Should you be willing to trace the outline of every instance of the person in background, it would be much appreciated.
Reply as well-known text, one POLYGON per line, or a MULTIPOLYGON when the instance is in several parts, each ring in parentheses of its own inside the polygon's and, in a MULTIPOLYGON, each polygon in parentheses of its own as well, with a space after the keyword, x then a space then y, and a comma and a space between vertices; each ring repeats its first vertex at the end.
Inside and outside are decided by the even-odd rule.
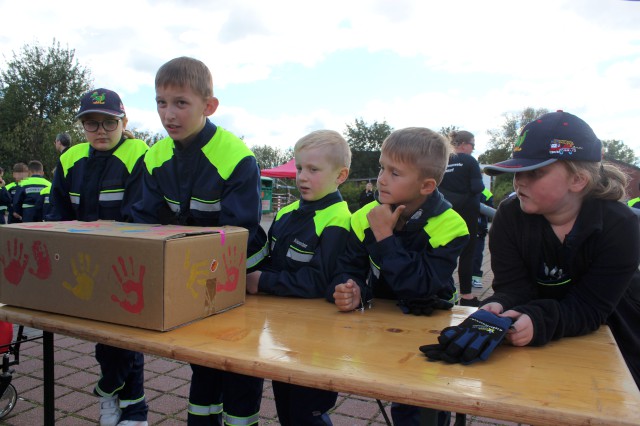
MULTIPOLYGON (((482 267, 486 236, 488 233, 488 223, 489 221, 487 215, 479 214, 478 220, 476 244, 473 258, 472 281, 472 286, 475 288, 483 288, 482 278, 483 274, 482 267)), ((489 207, 493 207, 493 195, 488 188, 484 188, 484 189, 479 196, 481 203, 489 207)))
MULTIPOLYGON (((98 88, 85 93, 82 97, 76 118, 82 125, 87 142, 73 145, 60 156, 55 171, 50 196, 52 211, 46 220, 76 220, 87 221, 106 220, 125 221, 129 220, 131 202, 140 198, 142 159, 148 148, 144 141, 136 139, 126 128, 128 121, 121 98, 116 92, 103 88, 98 88)), ((146 426, 148 409, 144 391, 144 358, 142 353, 97 343, 94 356, 100 365, 101 376, 94 389, 94 394, 100 398, 100 426, 146 426)))
POLYGON ((56 150, 59 154, 63 154, 70 146, 71 144, 71 138, 69 134, 65 132, 57 134, 55 139, 54 144, 56 150))
MULTIPOLYGON (((270 253, 260 270, 247 275, 247 290, 251 295, 260 292, 286 297, 324 298, 328 284, 335 269, 337 256, 344 250, 349 232, 351 214, 337 187, 348 178, 351 156, 349 145, 339 133, 331 130, 317 130, 300 139, 294 146, 295 163, 297 168, 296 185, 300 192, 301 200, 292 203, 279 210, 269 230, 270 253)), ((310 425, 324 426, 332 424, 328 412, 335 404, 338 396, 337 392, 316 389, 273 380, 273 389, 278 417, 282 426, 310 425)))
MULTIPOLYGON (((7 214, 8 206, 0 202, 0 224, 6 224, 6 220, 7 220, 6 216, 7 214)), ((4 168, 0 167, 0 201, 1 199, 1 191, 3 191, 5 186, 4 175, 4 168)))
POLYGON ((29 172, 27 164, 21 162, 14 164, 12 171, 12 176, 14 181, 0 188, 0 205, 6 209, 7 214, 6 218, 8 223, 14 223, 15 221, 13 214, 13 207, 12 200, 16 190, 18 189, 18 183, 27 177, 29 172))
POLYGON ((513 319, 513 325, 505 338, 515 346, 541 346, 559 338, 584 335, 594 331, 604 324, 608 325, 636 383, 640 387, 640 256, 640 233, 637 216, 621 201, 625 194, 627 176, 613 164, 602 161, 602 144, 588 124, 577 116, 561 111, 543 115, 524 126, 516 143, 511 159, 483 168, 486 174, 514 173, 513 181, 517 196, 501 203, 492 222, 489 237, 494 293, 482 302, 480 309, 513 319))
POLYGON ((12 198, 14 223, 27 222, 37 222, 43 220, 42 211, 39 207, 39 202, 41 198, 40 193, 42 189, 51 185, 50 181, 44 178, 44 169, 42 163, 36 160, 33 160, 28 163, 29 176, 25 179, 21 180, 12 198))
MULTIPOLYGON (((372 298, 392 299, 405 306, 420 300, 433 300, 438 308, 452 307, 457 297, 453 277, 459 255, 468 240, 468 231, 464 221, 437 189, 446 169, 451 147, 443 136, 429 129, 413 127, 394 131, 386 138, 381 147, 380 170, 377 181, 378 199, 355 212, 351 219, 351 227, 346 249, 339 257, 326 297, 341 311, 350 311, 370 305, 372 298)), ((394 425, 420 425, 421 408, 393 402, 391 412, 394 425)), ((449 413, 439 412, 439 424, 448 424, 449 413)))
MULTIPOLYGON (((134 222, 188 225, 193 226, 241 226, 249 231, 246 264, 248 272, 253 272, 267 254, 266 235, 260 224, 262 207, 260 173, 255 157, 242 140, 230 132, 214 124, 207 118, 216 111, 219 101, 214 97, 212 75, 205 64, 194 58, 181 57, 170 60, 159 68, 155 81, 157 111, 168 137, 154 144, 145 157, 142 183, 143 191, 141 200, 134 204, 132 211, 134 222)), ((250 425, 258 423, 263 383, 263 379, 191 364, 193 373, 190 390, 187 422, 189 426, 204 425, 250 425)))
POLYGON ((371 182, 367 182, 365 188, 361 193, 359 197, 359 204, 360 208, 364 207, 367 204, 373 201, 374 199, 374 193, 373 186, 371 182))
POLYGON ((460 256, 458 264, 458 273, 460 292, 459 304, 463 306, 479 306, 479 299, 472 294, 472 277, 473 261, 477 232, 477 226, 480 209, 479 195, 484 188, 480 168, 477 161, 471 154, 475 147, 474 135, 467 131, 452 131, 449 137, 455 152, 450 158, 443 180, 439 187, 443 195, 452 205, 454 210, 459 213, 467 225, 470 237, 460 256))

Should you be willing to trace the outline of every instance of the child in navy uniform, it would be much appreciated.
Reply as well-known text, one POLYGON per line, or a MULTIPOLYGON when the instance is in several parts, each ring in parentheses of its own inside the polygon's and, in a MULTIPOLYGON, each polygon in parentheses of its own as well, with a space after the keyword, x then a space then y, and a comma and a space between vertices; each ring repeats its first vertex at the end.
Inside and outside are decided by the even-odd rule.
MULTIPOLYGON (((122 102, 118 94, 108 89, 99 88, 82 95, 80 109, 76 117, 82 124, 88 142, 72 146, 60 156, 49 195, 53 211, 47 216, 48 220, 80 220, 84 221, 107 220, 126 221, 130 214, 130 200, 139 198, 141 186, 140 174, 143 157, 148 148, 145 142, 136 138, 125 128, 128 122, 122 102)), ((101 367, 101 377, 94 389, 94 393, 100 397, 100 425, 147 426, 147 408, 144 391, 144 358, 142 353, 98 343, 95 350, 95 356, 101 367)))
MULTIPOLYGON (((255 157, 242 140, 223 128, 215 125, 207 117, 216 112, 219 100, 213 96, 213 85, 211 73, 204 63, 193 58, 181 57, 167 62, 158 70, 155 81, 157 110, 163 125, 169 136, 153 145, 145 157, 144 163, 142 199, 132 207, 134 222, 207 226, 219 226, 228 225, 244 227, 249 231, 247 261, 247 268, 250 272, 263 260, 267 252, 266 235, 260 224, 261 213, 260 176, 255 157)), ((189 397, 188 422, 189 426, 218 424, 235 425, 251 425, 257 423, 262 393, 263 379, 191 364, 193 372, 189 397)))
MULTIPOLYGON (((443 177, 452 147, 441 135, 426 128, 407 128, 395 131, 385 139, 381 147, 380 168, 377 183, 378 192, 377 201, 369 204, 354 213, 351 220, 351 229, 346 250, 340 257, 327 296, 342 311, 350 311, 368 304, 373 297, 400 300, 404 305, 419 299, 437 298, 446 301, 443 305, 452 306, 456 299, 455 288, 452 275, 456 267, 458 257, 469 237, 465 222, 443 197, 437 188, 443 177)), ((393 403, 391 411, 395 425, 420 425, 420 408, 393 403)))
MULTIPOLYGON (((321 130, 310 133, 299 140, 294 147, 294 152, 297 171, 296 184, 302 199, 280 209, 269 231, 270 254, 261 270, 247 275, 247 292, 252 293, 262 292, 282 296, 309 298, 324 298, 339 254, 343 251, 349 232, 351 215, 347 204, 342 198, 338 188, 348 177, 351 160, 350 148, 342 136, 335 131, 321 130)), ((332 424, 327 412, 335 405, 338 393, 274 381, 273 388, 279 420, 283 426, 310 425, 324 426, 332 424)))
POLYGON ((43 220, 42 210, 39 202, 41 198, 40 192, 44 189, 50 187, 51 183, 44 177, 44 169, 42 163, 36 160, 33 160, 28 163, 29 176, 20 182, 12 198, 13 208, 13 215, 15 223, 24 222, 38 222, 43 220))
POLYGON ((602 162, 602 144, 586 122, 569 113, 559 111, 542 116, 524 126, 510 159, 484 168, 487 174, 515 173, 513 181, 517 196, 502 202, 494 218, 489 234, 494 294, 483 301, 481 309, 513 318, 513 326, 505 338, 515 346, 539 346, 563 337, 584 335, 597 330, 603 323, 608 325, 636 382, 640 388, 640 275, 638 268, 640 255, 640 235, 637 216, 622 201, 628 179, 615 165, 602 162))

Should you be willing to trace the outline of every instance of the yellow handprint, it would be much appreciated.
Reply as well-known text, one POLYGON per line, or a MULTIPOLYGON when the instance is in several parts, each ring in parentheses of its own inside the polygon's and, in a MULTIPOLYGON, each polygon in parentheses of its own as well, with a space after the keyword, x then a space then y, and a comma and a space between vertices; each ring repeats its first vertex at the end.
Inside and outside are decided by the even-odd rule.
POLYGON ((98 272, 99 268, 97 264, 91 272, 91 256, 87 253, 77 253, 78 262, 78 266, 73 258, 71 264, 73 273, 76 278, 76 284, 73 285, 66 281, 63 282, 63 287, 69 290, 78 298, 84 300, 89 300, 91 299, 95 282, 95 278, 98 272))
POLYGON ((208 267, 209 263, 205 260, 192 264, 190 258, 190 250, 188 249, 185 256, 184 269, 189 270, 189 276, 187 281, 186 286, 190 291, 194 299, 198 297, 198 293, 193 286, 196 284, 202 287, 206 287, 207 277, 209 272, 208 267))

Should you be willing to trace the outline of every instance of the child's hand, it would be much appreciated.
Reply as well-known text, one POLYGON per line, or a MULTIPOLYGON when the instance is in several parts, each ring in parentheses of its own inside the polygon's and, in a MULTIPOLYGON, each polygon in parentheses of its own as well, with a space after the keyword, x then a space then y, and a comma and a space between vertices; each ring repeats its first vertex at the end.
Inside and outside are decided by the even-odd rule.
POLYGON ((261 275, 261 271, 258 271, 247 274, 246 279, 246 289, 247 293, 252 294, 256 294, 258 293, 258 289, 260 277, 261 275))
POLYGON ((359 307, 361 299, 361 294, 360 287, 350 278, 346 283, 340 284, 336 286, 335 291, 333 295, 335 302, 334 302, 340 311, 351 311, 359 307))
POLYGON ((524 346, 530 343, 533 338, 534 329, 532 321, 528 315, 512 310, 509 310, 500 315, 504 317, 510 317, 514 321, 507 334, 506 338, 513 346, 524 346))
POLYGON ((494 302, 490 302, 479 308, 482 309, 492 313, 496 315, 498 315, 502 313, 504 309, 502 305, 500 303, 494 302))
POLYGON ((367 214, 367 218, 371 229, 374 234, 376 241, 380 241, 388 237, 393 235, 394 228, 401 214, 405 208, 404 204, 396 207, 395 211, 392 211, 391 205, 385 204, 381 204, 370 210, 367 214))

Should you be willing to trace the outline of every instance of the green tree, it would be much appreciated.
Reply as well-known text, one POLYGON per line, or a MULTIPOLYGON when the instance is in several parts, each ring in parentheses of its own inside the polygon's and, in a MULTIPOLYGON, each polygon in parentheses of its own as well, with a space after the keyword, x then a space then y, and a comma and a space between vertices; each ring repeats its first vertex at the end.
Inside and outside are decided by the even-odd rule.
POLYGON ((259 146, 252 146, 250 149, 254 154, 261 170, 275 167, 285 163, 293 158, 293 150, 290 148, 284 150, 266 145, 259 146))
MULTIPOLYGON (((513 148, 521 130, 527 123, 548 112, 548 110, 543 108, 536 109, 528 107, 517 113, 504 113, 505 120, 499 129, 494 129, 487 131, 490 137, 489 144, 489 148, 483 153, 478 156, 478 161, 482 164, 492 164, 510 158, 513 148)), ((494 205, 498 205, 500 201, 513 191, 512 180, 513 176, 510 174, 497 175, 493 182, 492 191, 494 195, 494 205)))
POLYGON ((78 140, 80 134, 72 125, 81 95, 90 88, 90 72, 79 64, 75 56, 75 50, 62 47, 54 38, 52 46, 46 48, 39 45, 24 45, 18 53, 12 52, 12 58, 8 60, 5 69, 0 70, 0 154, 8 167, 18 161, 41 160, 49 172, 58 158, 53 146, 56 133, 67 131, 78 140))
POLYGON ((603 147, 604 151, 604 158, 610 158, 615 159, 632 165, 636 165, 638 163, 638 159, 635 155, 635 151, 626 145, 625 145, 623 141, 613 139, 611 140, 602 140, 603 147))
POLYGON ((152 133, 146 130, 132 129, 131 131, 136 138, 145 141, 148 146, 150 147, 165 137, 165 135, 158 133, 152 133))
POLYGON ((378 173, 378 161, 380 153, 380 148, 384 140, 394 129, 385 121, 379 123, 375 120, 370 126, 362 119, 356 119, 353 124, 346 124, 347 128, 343 134, 351 149, 352 153, 352 161, 350 173, 350 178, 374 178, 378 173))
POLYGON ((441 128, 438 133, 439 133, 448 139, 451 132, 455 131, 459 131, 460 129, 459 127, 454 125, 449 125, 451 126, 441 127, 441 128))

